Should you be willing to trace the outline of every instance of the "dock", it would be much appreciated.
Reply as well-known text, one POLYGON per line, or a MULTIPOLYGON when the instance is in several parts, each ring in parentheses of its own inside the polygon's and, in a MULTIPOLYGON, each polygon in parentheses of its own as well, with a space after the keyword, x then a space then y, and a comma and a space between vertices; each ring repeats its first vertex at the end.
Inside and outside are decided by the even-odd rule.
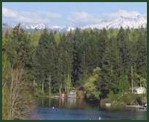
POLYGON ((126 105, 126 109, 130 110, 143 111, 147 111, 147 107, 146 107, 139 105, 126 105))

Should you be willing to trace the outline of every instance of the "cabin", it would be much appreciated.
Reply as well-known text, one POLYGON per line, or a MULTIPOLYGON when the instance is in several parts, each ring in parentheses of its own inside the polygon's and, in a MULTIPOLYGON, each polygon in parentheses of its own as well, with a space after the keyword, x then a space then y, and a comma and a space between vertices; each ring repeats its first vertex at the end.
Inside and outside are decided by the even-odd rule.
POLYGON ((76 90, 71 90, 68 94, 68 98, 76 98, 77 97, 77 93, 76 90))
POLYGON ((145 94, 146 92, 146 88, 144 87, 134 87, 132 91, 133 91, 133 94, 145 94))

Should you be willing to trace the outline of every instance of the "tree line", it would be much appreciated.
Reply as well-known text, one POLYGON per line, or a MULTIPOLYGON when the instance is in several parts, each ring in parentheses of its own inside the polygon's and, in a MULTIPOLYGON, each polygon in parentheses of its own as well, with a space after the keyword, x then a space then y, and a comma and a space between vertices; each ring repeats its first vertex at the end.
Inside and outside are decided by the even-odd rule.
POLYGON ((147 79, 147 67, 146 63, 147 59, 147 36, 146 29, 142 28, 138 29, 125 29, 122 28, 118 29, 113 29, 105 30, 107 29, 97 30, 98 29, 90 30, 83 30, 77 29, 63 34, 55 32, 49 32, 45 29, 42 33, 39 39, 39 43, 33 55, 30 66, 35 75, 35 81, 40 84, 41 84, 42 92, 51 90, 52 93, 63 92, 67 92, 73 87, 77 88, 81 86, 85 86, 88 77, 97 69, 99 70, 100 78, 93 84, 96 86, 96 90, 101 93, 99 97, 106 97, 110 90, 116 93, 122 90, 118 85, 120 84, 124 84, 124 90, 125 87, 130 88, 133 79, 134 86, 138 86, 142 85, 146 88, 146 81, 142 82, 141 83, 142 79, 147 79))

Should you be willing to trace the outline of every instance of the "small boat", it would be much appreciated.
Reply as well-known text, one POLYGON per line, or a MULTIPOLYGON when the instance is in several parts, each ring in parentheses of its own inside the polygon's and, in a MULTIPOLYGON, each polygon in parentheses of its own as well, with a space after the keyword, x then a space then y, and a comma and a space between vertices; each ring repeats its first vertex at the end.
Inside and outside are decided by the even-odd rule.
POLYGON ((144 107, 147 107, 147 103, 146 104, 145 102, 144 107))

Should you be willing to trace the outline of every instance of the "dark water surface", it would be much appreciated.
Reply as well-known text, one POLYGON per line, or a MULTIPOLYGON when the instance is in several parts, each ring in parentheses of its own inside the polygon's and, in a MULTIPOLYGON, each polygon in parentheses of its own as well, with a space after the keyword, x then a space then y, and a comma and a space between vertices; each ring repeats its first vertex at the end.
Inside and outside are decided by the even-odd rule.
POLYGON ((88 104, 84 101, 82 100, 76 100, 71 98, 67 100, 61 99, 52 99, 44 98, 39 100, 40 101, 38 105, 32 112, 29 118, 33 120, 123 120, 121 119, 128 120, 146 120, 147 118, 147 112, 139 111, 141 112, 129 111, 119 111, 115 112, 105 111, 99 109, 98 105, 94 105, 88 104))

